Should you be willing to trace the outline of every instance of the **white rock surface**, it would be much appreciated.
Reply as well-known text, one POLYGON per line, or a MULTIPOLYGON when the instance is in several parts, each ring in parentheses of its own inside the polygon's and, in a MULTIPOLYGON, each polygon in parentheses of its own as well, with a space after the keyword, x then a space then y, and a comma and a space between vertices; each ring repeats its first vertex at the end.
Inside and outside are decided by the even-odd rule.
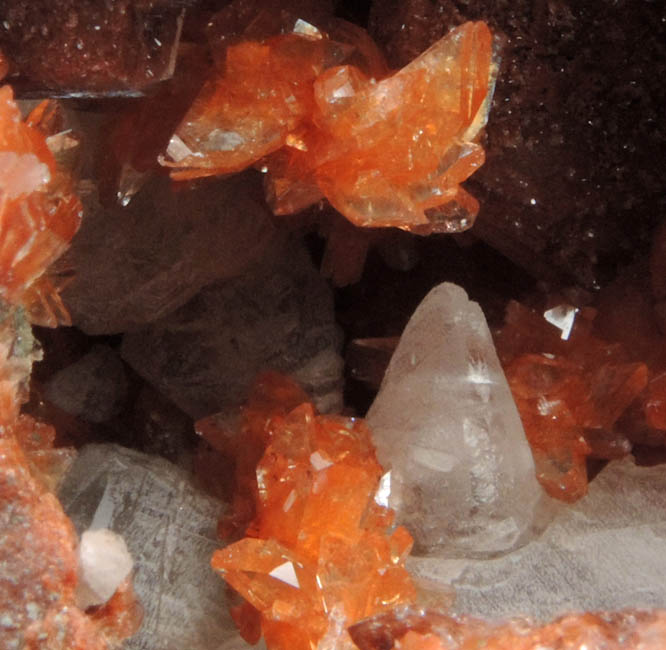
POLYGON ((79 584, 77 586, 77 604, 82 610, 90 606, 103 604, 108 601, 122 582, 129 574, 133 566, 133 559, 122 536, 108 529, 86 530, 82 535, 78 549, 79 584))
POLYGON ((382 464, 391 469, 391 489, 390 504, 415 537, 417 554, 433 554, 450 557, 489 556, 507 552, 528 541, 539 519, 545 497, 535 477, 533 460, 514 401, 500 365, 484 316, 478 304, 471 302, 463 289, 446 282, 434 288, 418 307, 405 329, 387 370, 378 395, 369 412, 368 419, 382 464))
POLYGON ((628 458, 610 463, 591 483, 588 494, 576 504, 561 508, 542 536, 508 555, 488 560, 444 560, 432 558, 412 558, 408 564, 417 577, 424 577, 445 587, 452 586, 456 591, 455 612, 493 619, 527 615, 543 622, 572 611, 666 607, 666 466, 638 467, 628 458))

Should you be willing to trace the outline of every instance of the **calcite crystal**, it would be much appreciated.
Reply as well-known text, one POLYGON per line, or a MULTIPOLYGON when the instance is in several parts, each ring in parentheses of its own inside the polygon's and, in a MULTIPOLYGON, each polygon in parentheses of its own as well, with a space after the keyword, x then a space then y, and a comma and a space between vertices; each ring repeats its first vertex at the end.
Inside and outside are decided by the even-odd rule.
POLYGON ((259 161, 267 173, 268 200, 277 215, 299 211, 325 196, 338 211, 360 226, 396 226, 425 233, 434 231, 455 232, 471 227, 479 204, 459 185, 485 161, 479 138, 488 116, 497 69, 490 32, 484 22, 468 23, 455 30, 402 70, 380 81, 373 76, 377 71, 369 64, 356 66, 346 62, 353 48, 330 38, 315 27, 299 19, 291 32, 261 41, 250 40, 227 47, 224 72, 207 83, 171 140, 164 164, 174 167, 173 177, 178 179, 237 171, 259 161))
MULTIPOLYGON (((416 591, 403 565, 411 546, 411 537, 403 527, 391 528, 392 514, 385 506, 381 467, 377 462, 368 428, 359 420, 317 415, 311 403, 303 403, 284 415, 279 410, 272 417, 263 409, 245 414, 249 425, 257 428, 253 436, 266 439, 266 450, 256 469, 255 515, 248 528, 247 537, 213 554, 212 565, 246 601, 234 614, 246 639, 256 641, 260 633, 271 650, 297 650, 315 647, 354 648, 345 630, 349 625, 368 616, 393 609, 397 604, 414 602, 416 591)), ((263 389, 278 402, 282 394, 292 401, 294 392, 284 380, 269 379, 263 389)))
POLYGON ((165 460, 116 445, 84 445, 58 491, 64 508, 79 532, 109 528, 122 535, 135 561, 134 587, 144 609, 143 623, 136 634, 124 643, 125 650, 215 650, 232 647, 239 650, 243 644, 225 607, 225 586, 209 567, 210 557, 219 544, 216 532, 217 521, 223 508, 221 503, 196 489, 189 473, 165 460))
POLYGON ((63 300, 70 311, 75 324, 89 334, 111 334, 140 328, 174 311, 186 303, 204 286, 218 280, 238 276, 252 262, 259 259, 274 234, 269 212, 256 198, 256 185, 251 178, 239 177, 229 181, 219 180, 188 191, 176 191, 163 180, 155 179, 136 195, 128 207, 114 206, 104 208, 91 196, 81 229, 62 262, 73 268, 76 275, 63 292, 63 300))
POLYGON ((419 306, 404 331, 367 418, 382 462, 391 473, 391 494, 389 502, 396 510, 398 519, 413 532, 419 551, 450 555, 489 555, 506 552, 529 539, 540 511, 542 491, 534 475, 534 462, 510 391, 499 362, 487 324, 479 305, 469 300, 464 289, 446 282, 432 290, 419 306))
POLYGON ((9 308, 9 315, 3 312, 8 308, 3 303, 0 336, 3 410, 0 419, 0 645, 7 649, 106 650, 134 632, 140 620, 130 581, 125 581, 94 616, 87 616, 76 604, 77 568, 77 539, 74 529, 54 494, 50 491, 69 458, 67 453, 51 449, 54 433, 52 429, 25 416, 18 417, 18 409, 24 395, 24 387, 35 354, 33 338, 20 310, 9 308))
POLYGON ((663 505, 666 495, 666 475, 663 466, 639 467, 631 457, 610 462, 590 483, 588 494, 574 504, 559 509, 543 534, 521 548, 503 556, 491 559, 467 559, 411 558, 406 564, 415 580, 426 578, 436 583, 440 588, 452 587, 457 595, 449 613, 472 616, 491 622, 526 616, 541 625, 572 612, 593 611, 618 611, 628 608, 666 608, 666 516, 663 505))
POLYGON ((256 374, 266 369, 290 373, 299 379, 316 400, 322 411, 337 411, 342 405, 341 387, 342 361, 338 354, 340 339, 334 319, 333 300, 330 288, 314 268, 307 252, 297 239, 278 237, 265 249, 263 259, 247 268, 244 276, 209 285, 181 308, 143 329, 125 334, 122 346, 122 356, 137 372, 196 419, 226 409, 236 410, 245 400, 256 374))

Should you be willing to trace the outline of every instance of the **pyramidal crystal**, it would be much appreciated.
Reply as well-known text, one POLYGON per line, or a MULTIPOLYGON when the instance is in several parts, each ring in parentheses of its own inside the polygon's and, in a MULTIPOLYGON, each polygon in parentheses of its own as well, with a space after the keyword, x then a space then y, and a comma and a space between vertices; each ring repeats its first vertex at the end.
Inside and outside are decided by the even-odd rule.
POLYGON ((399 519, 411 530, 421 553, 463 556, 500 554, 527 542, 541 508, 543 492, 536 480, 533 459, 508 385, 499 362, 485 318, 478 304, 470 301, 464 289, 445 282, 433 289, 419 306, 407 325, 385 375, 379 393, 368 414, 368 423, 373 433, 380 460, 391 472, 390 506, 397 510, 399 519))

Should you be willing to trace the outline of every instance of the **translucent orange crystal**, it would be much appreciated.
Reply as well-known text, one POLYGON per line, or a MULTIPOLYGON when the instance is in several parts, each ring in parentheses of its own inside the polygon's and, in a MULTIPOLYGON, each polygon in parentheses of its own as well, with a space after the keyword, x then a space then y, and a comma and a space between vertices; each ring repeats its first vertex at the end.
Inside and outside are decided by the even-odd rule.
POLYGON ((370 40, 350 32, 342 34, 339 24, 330 36, 303 21, 296 21, 292 32, 263 40, 249 40, 227 47, 224 73, 216 75, 208 82, 172 138, 165 164, 175 168, 171 175, 178 179, 237 171, 257 162, 267 173, 267 197, 276 215, 299 211, 325 196, 336 209, 356 224, 366 226, 394 226, 420 232, 453 232, 471 227, 479 205, 460 185, 485 161, 479 138, 487 119, 497 71, 491 33, 484 22, 467 23, 455 29, 401 71, 378 81, 382 68, 370 40), (363 54, 355 60, 350 57, 355 48, 363 54), (355 36, 357 49, 348 43, 355 36))
MULTIPOLYGON (((335 647, 353 647, 345 630, 353 622, 415 600, 415 590, 403 563, 412 546, 411 536, 403 527, 391 528, 392 512, 383 506, 379 488, 383 470, 376 459, 369 432, 362 422, 356 419, 317 415, 311 403, 303 403, 287 413, 280 407, 270 415, 263 409, 245 412, 246 423, 257 437, 265 436, 267 447, 256 469, 256 514, 243 539, 215 553, 211 564, 249 604, 234 611, 235 618, 248 639, 257 639, 257 623, 270 649, 288 650, 309 649, 326 639, 337 640, 335 647)), ((273 376, 275 391, 285 391, 285 383, 273 376)), ((287 390, 288 399, 294 392, 287 390)))
POLYGON ((615 425, 620 417, 647 387, 649 370, 644 363, 633 362, 622 345, 606 342, 592 335, 592 327, 596 311, 589 308, 581 310, 565 304, 557 304, 541 314, 518 303, 511 302, 507 311, 506 324, 496 338, 499 353, 535 458, 538 478, 551 496, 567 501, 575 501, 587 492, 586 457, 617 458, 629 453, 632 445, 615 425))
POLYGON ((48 103, 40 105, 23 123, 10 86, 5 86, 0 89, 0 296, 6 301, 24 304, 32 321, 43 325, 54 326, 61 322, 67 322, 68 316, 52 284, 44 274, 47 267, 62 254, 79 226, 81 215, 81 204, 71 191, 68 178, 56 168, 54 157, 49 150, 45 136, 39 128, 48 117, 48 103))

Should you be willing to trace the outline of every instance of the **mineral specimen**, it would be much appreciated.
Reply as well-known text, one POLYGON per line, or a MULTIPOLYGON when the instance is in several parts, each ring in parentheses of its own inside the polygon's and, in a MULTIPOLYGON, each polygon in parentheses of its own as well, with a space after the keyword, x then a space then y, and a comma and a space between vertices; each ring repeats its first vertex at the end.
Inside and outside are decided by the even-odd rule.
POLYGON ((391 66, 399 67, 409 63, 454 27, 471 20, 485 20, 493 33, 502 36, 502 63, 485 144, 487 161, 466 186, 483 204, 473 232, 538 279, 574 284, 592 289, 609 281, 622 263, 647 257, 652 230, 666 211, 664 180, 653 161, 662 159, 666 140, 666 127, 660 109, 666 102, 666 86, 652 81, 666 73, 666 24, 660 4, 619 1, 610 12, 603 0, 580 3, 570 0, 553 0, 537 6, 532 0, 480 0, 457 2, 446 0, 374 0, 371 4, 369 30, 386 54, 391 66))
POLYGON ((510 391, 498 359, 484 316, 478 304, 471 302, 461 287, 446 282, 432 290, 417 309, 404 331, 367 420, 372 431, 380 460, 390 472, 391 490, 389 504, 396 509, 398 520, 406 525, 414 535, 419 552, 468 556, 502 553, 528 541, 543 504, 542 492, 534 475, 534 462, 510 391))
POLYGON ((666 640, 666 609, 652 612, 629 610, 617 613, 604 612, 569 615, 542 627, 536 626, 525 620, 517 620, 502 624, 493 624, 466 617, 454 617, 431 611, 405 608, 358 624, 349 631, 359 650, 451 650, 479 648, 486 650, 542 650, 546 648, 576 648, 594 650, 660 650, 666 640))
MULTIPOLYGON (((375 457, 369 431, 360 420, 317 415, 311 403, 305 403, 286 413, 267 414, 264 408, 246 413, 246 423, 255 429, 253 437, 268 441, 265 452, 256 469, 255 516, 247 530, 247 537, 215 553, 211 564, 247 602, 235 611, 235 617, 247 640, 257 641, 259 630, 271 650, 297 650, 318 647, 354 648, 345 630, 349 625, 364 618, 414 601, 416 591, 403 565, 411 546, 411 537, 403 527, 391 528, 392 514, 384 504, 382 469, 375 457)), ((285 382, 265 377, 263 390, 278 403, 283 395, 291 402, 295 391, 285 382)))
POLYGON ((18 409, 24 395, 23 385, 26 381, 35 355, 33 339, 20 308, 9 308, 3 303, 0 336, 3 411, 0 416, 0 562, 0 644, 4 648, 105 650, 134 632, 140 620, 130 581, 125 581, 109 601, 91 618, 76 606, 75 595, 77 576, 76 534, 51 489, 68 459, 68 453, 52 449, 54 430, 25 416, 17 417, 18 409))
POLYGON ((0 44, 9 59, 11 73, 20 74, 28 88, 38 90, 49 89, 63 95, 109 94, 140 91, 144 88, 170 76, 173 72, 184 12, 181 2, 172 0, 122 0, 101 3, 94 0, 66 0, 55 5, 49 0, 6 0, 0 9, 0 44))
POLYGON ((193 417, 203 417, 224 409, 236 410, 246 399, 249 388, 257 373, 267 368, 293 374, 315 398, 321 410, 338 410, 341 406, 341 385, 342 361, 338 355, 339 336, 334 320, 331 290, 314 268, 306 251, 298 240, 279 237, 264 252, 263 260, 250 266, 242 277, 213 284, 205 288, 183 307, 142 330, 125 334, 122 346, 122 356, 136 371, 193 417))
POLYGON ((415 580, 426 577, 441 586, 452 586, 457 596, 451 611, 455 614, 473 616, 488 620, 503 620, 524 615, 542 624, 571 612, 600 610, 617 611, 626 608, 666 608, 666 516, 663 505, 666 494, 666 474, 662 465, 650 468, 636 466, 630 457, 610 462, 590 483, 588 494, 573 505, 560 508, 542 535, 521 548, 501 557, 483 560, 427 558, 413 558, 406 563, 415 580))
POLYGON ((326 196, 336 209, 357 224, 367 226, 397 226, 422 232, 465 230, 472 225, 479 204, 459 186, 484 162, 484 153, 478 141, 488 115, 497 70, 490 31, 484 23, 469 23, 455 30, 399 72, 378 82, 373 76, 377 71, 367 62, 359 68, 346 62, 353 48, 299 19, 291 32, 261 41, 249 40, 227 47, 223 76, 215 76, 205 86, 171 140, 165 165, 175 168, 171 176, 179 179, 238 171, 270 155, 262 164, 267 174, 269 202, 277 215, 298 211, 326 196))
POLYGON ((81 207, 78 199, 70 192, 70 180, 57 169, 54 158, 48 148, 45 135, 39 131, 40 119, 47 111, 47 104, 42 104, 23 122, 9 86, 0 87, 0 295, 4 301, 24 304, 32 322, 52 326, 69 319, 52 283, 44 273, 47 267, 62 254, 78 227, 81 215, 81 207))
POLYGON ((581 310, 567 303, 557 304, 541 314, 513 301, 508 307, 505 325, 496 337, 499 352, 535 458, 539 480, 551 496, 573 502, 587 491, 586 458, 591 455, 601 458, 618 458, 630 452, 631 444, 616 426, 616 422, 647 386, 648 370, 645 364, 632 361, 622 345, 605 342, 591 334, 595 311, 590 308, 581 310))
MULTIPOLYGON (((188 474, 165 460, 109 444, 84 446, 58 492, 64 507, 79 531, 109 527, 123 536, 135 562, 135 588, 144 609, 144 620, 139 632, 122 646, 127 650, 215 650, 238 638, 232 622, 225 610, 223 584, 209 566, 210 556, 219 543, 216 533, 216 522, 223 506, 193 487, 188 474)), ((240 648, 242 643, 239 638, 236 647, 240 648)))
POLYGON ((91 199, 82 226, 63 262, 73 268, 76 276, 63 292, 63 299, 71 313, 75 324, 89 334, 116 333, 139 328, 181 307, 205 285, 218 279, 234 277, 260 256, 273 235, 269 212, 257 201, 253 178, 239 177, 230 181, 218 180, 206 183, 204 187, 183 191, 173 190, 164 180, 156 179, 138 193, 127 207, 117 206, 105 209, 91 199))

